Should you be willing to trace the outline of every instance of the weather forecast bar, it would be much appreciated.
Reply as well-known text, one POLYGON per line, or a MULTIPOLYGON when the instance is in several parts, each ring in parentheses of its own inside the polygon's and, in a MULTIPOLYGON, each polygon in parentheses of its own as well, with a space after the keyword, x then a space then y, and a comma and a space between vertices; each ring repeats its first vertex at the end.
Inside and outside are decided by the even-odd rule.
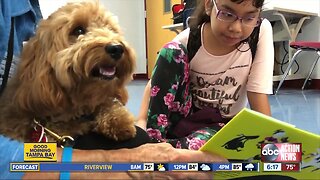
POLYGON ((10 171, 15 172, 38 171, 42 172, 45 171, 85 171, 90 172, 113 171, 167 171, 259 171, 259 163, 59 163, 29 162, 31 163, 23 162, 18 162, 16 163, 10 163, 10 171))

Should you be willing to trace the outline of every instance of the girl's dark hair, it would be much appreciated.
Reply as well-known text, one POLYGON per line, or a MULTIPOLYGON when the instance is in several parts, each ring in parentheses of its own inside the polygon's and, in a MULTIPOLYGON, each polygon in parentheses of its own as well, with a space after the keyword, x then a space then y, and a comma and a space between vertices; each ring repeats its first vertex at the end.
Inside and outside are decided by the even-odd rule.
MULTIPOLYGON (((191 57, 190 60, 194 56, 198 49, 201 45, 201 26, 203 23, 210 22, 210 16, 207 15, 206 12, 204 4, 204 0, 197 0, 197 6, 193 14, 189 20, 190 33, 187 47, 188 51, 188 56, 191 57)), ((241 44, 244 43, 248 43, 250 48, 247 51, 251 49, 253 58, 254 60, 257 44, 259 37, 260 26, 257 27, 256 26, 250 36, 246 39, 240 42, 241 44)), ((252 3, 254 7, 258 8, 262 8, 263 4, 264 4, 264 0, 252 0, 252 3)), ((229 0, 233 2, 240 4, 247 0, 229 0)), ((241 51, 240 49, 237 50, 241 51)))
MULTIPOLYGON (((204 4, 204 0, 197 0, 197 6, 192 15, 192 18, 190 18, 189 25, 190 28, 196 28, 206 22, 210 22, 210 16, 207 15, 206 12, 204 4)), ((252 0, 252 5, 257 8, 262 8, 263 4, 264 4, 264 0, 252 0)), ((229 0, 235 3, 241 4, 243 2, 247 0, 229 0)))

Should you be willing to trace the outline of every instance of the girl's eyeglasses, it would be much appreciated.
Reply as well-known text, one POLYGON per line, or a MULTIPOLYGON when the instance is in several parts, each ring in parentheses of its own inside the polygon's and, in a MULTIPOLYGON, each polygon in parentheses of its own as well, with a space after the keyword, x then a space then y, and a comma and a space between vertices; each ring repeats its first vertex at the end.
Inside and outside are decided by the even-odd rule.
POLYGON ((250 16, 240 17, 234 14, 223 10, 219 10, 215 1, 216 0, 212 0, 213 5, 214 4, 216 11, 216 17, 218 20, 231 23, 237 21, 239 19, 242 24, 246 26, 252 27, 256 27, 261 23, 262 19, 258 16, 258 17, 250 15, 252 16, 250 16))

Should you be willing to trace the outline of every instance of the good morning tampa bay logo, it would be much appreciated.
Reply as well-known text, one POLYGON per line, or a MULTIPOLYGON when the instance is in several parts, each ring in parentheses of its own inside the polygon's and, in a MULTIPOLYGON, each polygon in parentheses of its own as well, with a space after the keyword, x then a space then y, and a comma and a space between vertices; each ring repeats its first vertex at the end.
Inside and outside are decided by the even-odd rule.
POLYGON ((57 148, 57 144, 55 143, 24 143, 24 161, 45 161, 56 162, 57 160, 57 154, 56 156, 57 148))

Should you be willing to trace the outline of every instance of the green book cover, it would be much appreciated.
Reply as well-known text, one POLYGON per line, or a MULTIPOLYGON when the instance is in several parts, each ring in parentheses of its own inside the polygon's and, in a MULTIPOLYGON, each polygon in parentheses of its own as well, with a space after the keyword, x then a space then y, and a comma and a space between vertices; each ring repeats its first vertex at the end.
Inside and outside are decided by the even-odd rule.
POLYGON ((246 108, 240 112, 204 145, 200 150, 219 154, 227 158, 231 162, 244 162, 242 163, 250 162, 255 163, 260 162, 260 172, 215 172, 214 179, 228 179, 255 176, 263 176, 267 175, 271 177, 273 175, 290 177, 296 179, 320 179, 320 136, 297 128, 292 125, 246 108), (263 171, 263 164, 261 161, 261 147, 262 143, 301 143, 302 147, 302 154, 300 167, 302 171, 298 172, 271 172, 263 171))

